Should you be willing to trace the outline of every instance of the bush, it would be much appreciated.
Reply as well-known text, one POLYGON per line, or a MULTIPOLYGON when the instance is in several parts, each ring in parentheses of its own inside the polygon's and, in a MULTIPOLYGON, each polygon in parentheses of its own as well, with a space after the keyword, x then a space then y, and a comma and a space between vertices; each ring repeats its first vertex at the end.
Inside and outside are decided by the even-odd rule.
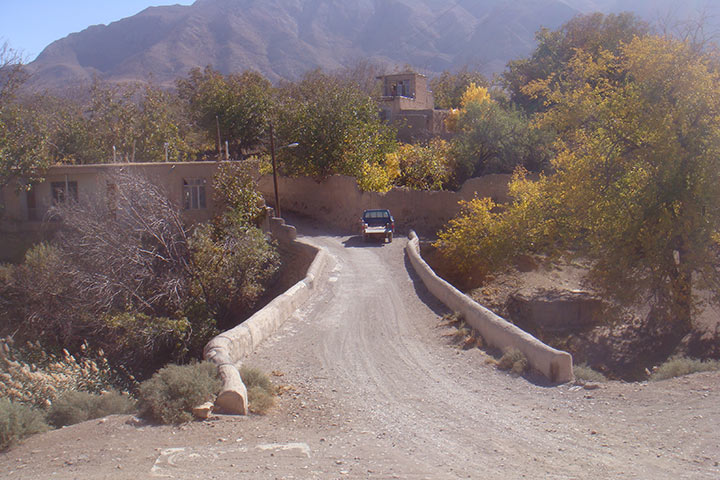
POLYGON ((222 384, 217 375, 217 367, 208 361, 184 366, 169 365, 161 369, 148 380, 140 385, 138 394, 140 410, 143 416, 163 424, 183 423, 192 420, 192 408, 211 400, 219 393, 222 384))
POLYGON ((653 372, 650 378, 652 381, 664 380, 680 376, 688 375, 694 373, 710 371, 720 371, 720 361, 716 360, 703 361, 684 357, 672 357, 653 372))
POLYGON ((280 260, 277 251, 259 228, 233 224, 220 231, 208 225, 197 226, 190 242, 192 257, 191 269, 193 278, 191 286, 191 293, 194 297, 203 301, 207 310, 221 328, 234 326, 237 322, 237 318, 247 313, 264 292, 267 285, 279 267, 280 260))
POLYGON ((122 312, 106 315, 102 317, 109 338, 115 339, 108 347, 108 354, 114 361, 123 365, 137 374, 151 373, 161 366, 169 362, 183 362, 191 353, 191 343, 206 342, 216 334, 212 320, 197 321, 194 326, 187 317, 171 318, 148 315, 140 312, 122 312), (204 326, 208 331, 205 336, 204 326))
POLYGON ((526 357, 523 353, 516 349, 508 349, 502 356, 498 362, 497 368, 504 371, 510 371, 515 374, 520 375, 527 371, 529 365, 526 357))
POLYGON ((267 412, 275 403, 275 388, 267 375, 258 369, 250 367, 243 366, 240 370, 241 377, 248 390, 248 398, 249 408, 252 413, 263 414, 267 412))
POLYGON ((607 381, 607 377, 601 373, 591 368, 585 364, 581 364, 573 367, 573 372, 576 380, 587 382, 594 382, 598 383, 607 381))
POLYGON ((28 406, 15 403, 6 398, 0 398, 0 451, 5 449, 13 445, 29 435, 45 431, 49 428, 44 421, 42 413, 28 406))
POLYGON ((70 391, 59 397, 52 405, 47 416, 49 423, 58 428, 113 414, 127 414, 135 411, 135 402, 128 396, 115 391, 106 392, 100 395, 77 391, 70 391))
POLYGON ((258 226, 265 212, 262 194, 257 189, 257 184, 252 175, 252 163, 245 161, 241 162, 223 162, 219 166, 213 182, 214 199, 219 210, 224 212, 225 218, 219 220, 225 225, 236 223, 247 226, 258 226))

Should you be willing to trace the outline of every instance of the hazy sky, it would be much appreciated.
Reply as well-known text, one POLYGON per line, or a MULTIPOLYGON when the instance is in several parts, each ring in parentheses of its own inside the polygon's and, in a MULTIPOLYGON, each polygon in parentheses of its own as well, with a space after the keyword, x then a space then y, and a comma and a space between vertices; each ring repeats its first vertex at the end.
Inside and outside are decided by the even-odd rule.
POLYGON ((91 25, 106 24, 131 16, 150 6, 179 4, 186 5, 192 4, 194 0, 0 0, 0 44, 7 42, 14 49, 20 52, 26 61, 31 61, 49 44, 74 32, 80 31, 91 25))

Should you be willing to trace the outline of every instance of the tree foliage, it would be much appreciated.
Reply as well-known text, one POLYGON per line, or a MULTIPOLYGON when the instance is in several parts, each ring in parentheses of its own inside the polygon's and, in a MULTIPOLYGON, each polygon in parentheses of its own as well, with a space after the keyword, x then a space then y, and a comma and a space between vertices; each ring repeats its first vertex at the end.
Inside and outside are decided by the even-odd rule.
POLYGON ((453 182, 454 165, 449 143, 440 139, 433 139, 425 146, 421 145, 401 144, 396 151, 388 154, 387 167, 391 174, 392 184, 418 190, 440 190, 449 186, 453 182))
POLYGON ((506 260, 520 250, 574 249, 594 262, 590 277, 596 285, 622 304, 651 303, 655 319, 681 335, 690 325, 696 300, 693 295, 696 287, 717 285, 720 184, 718 177, 720 170, 720 77, 712 65, 712 60, 681 41, 655 36, 636 37, 614 53, 606 50, 595 56, 578 49, 557 82, 537 81, 524 91, 549 99, 548 109, 537 121, 558 131, 557 156, 553 161, 554 173, 534 183, 518 175, 511 189, 517 200, 504 213, 492 218, 489 206, 463 212, 440 237, 439 245, 452 257, 458 251, 473 257, 478 246, 491 251, 510 246, 501 257, 506 260), (508 237, 524 239, 509 246, 508 237), (467 223, 481 229, 480 233, 463 226, 467 223))
POLYGON ((27 78, 20 55, 5 42, 0 48, 0 189, 16 180, 32 181, 41 178, 42 172, 48 163, 44 155, 45 147, 45 136, 41 125, 34 116, 18 102, 17 91, 27 78))
POLYGON ((394 143, 394 131, 381 123, 376 102, 355 85, 317 71, 309 72, 299 83, 285 85, 282 89, 277 126, 278 135, 282 143, 298 142, 298 147, 277 152, 285 172, 292 175, 307 175, 322 179, 334 174, 340 174, 361 177, 368 166, 382 164, 386 153, 392 150, 394 143))
POLYGON ((225 226, 235 223, 245 226, 259 226, 260 222, 265 214, 264 201, 262 194, 258 191, 257 183, 251 174, 257 163, 247 160, 243 162, 224 162, 220 164, 213 180, 214 201, 222 212, 221 217, 216 220, 217 225, 225 226))
POLYGON ((435 104, 435 108, 442 109, 458 109, 462 107, 462 98, 471 84, 488 89, 489 85, 488 80, 479 72, 470 71, 466 65, 456 72, 445 71, 437 77, 431 79, 429 83, 430 88, 433 93, 435 104))
POLYGON ((228 141, 232 156, 240 159, 246 151, 262 143, 266 139, 270 112, 272 105, 272 88, 270 82, 259 73, 248 71, 238 74, 224 75, 208 66, 203 70, 195 67, 186 78, 178 80, 177 84, 179 97, 185 102, 192 120, 204 133, 207 141, 212 145, 216 145, 219 127, 220 142, 228 141))
POLYGON ((618 14, 607 14, 595 13, 577 16, 565 23, 560 29, 553 31, 543 28, 536 33, 537 46, 529 58, 511 61, 502 76, 504 88, 510 93, 512 101, 528 113, 532 113, 545 110, 546 97, 536 95, 529 95, 523 90, 526 85, 537 80, 543 80, 553 83, 557 81, 570 60, 574 57, 576 50, 581 50, 590 56, 595 57, 605 51, 617 53, 623 44, 630 42, 635 36, 643 36, 649 33, 650 27, 631 13, 626 12, 618 14))
POLYGON ((266 239, 263 232, 257 228, 235 223, 222 230, 206 225, 197 227, 190 244, 192 253, 193 279, 190 294, 202 299, 203 305, 221 328, 230 328, 236 324, 238 318, 252 308, 279 267, 279 258, 276 250, 266 239))
POLYGON ((550 136, 546 130, 535 128, 521 111, 512 105, 505 105, 491 98, 486 89, 472 84, 463 96, 460 110, 453 112, 448 119, 456 134, 452 141, 454 154, 457 164, 457 178, 459 183, 468 178, 493 173, 511 173, 518 165, 536 171, 543 168, 550 156, 550 136))

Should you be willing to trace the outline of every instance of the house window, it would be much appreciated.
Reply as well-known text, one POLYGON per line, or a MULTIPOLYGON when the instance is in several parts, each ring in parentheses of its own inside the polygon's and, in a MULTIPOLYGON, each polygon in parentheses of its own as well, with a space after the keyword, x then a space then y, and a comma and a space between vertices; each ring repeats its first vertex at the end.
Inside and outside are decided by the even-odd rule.
POLYGON ((51 187, 53 202, 55 204, 64 202, 69 199, 74 201, 78 201, 78 191, 77 182, 62 181, 60 182, 51 182, 51 187))
POLYGON ((184 210, 196 209, 206 209, 206 179, 195 179, 184 179, 183 182, 184 210))

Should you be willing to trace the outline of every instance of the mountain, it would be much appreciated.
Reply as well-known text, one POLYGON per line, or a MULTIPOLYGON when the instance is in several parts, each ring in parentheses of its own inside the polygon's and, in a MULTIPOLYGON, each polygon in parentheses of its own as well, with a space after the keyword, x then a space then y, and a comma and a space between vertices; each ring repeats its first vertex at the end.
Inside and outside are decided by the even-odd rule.
MULTIPOLYGON (((29 66, 32 88, 53 90, 90 81, 96 76, 114 82, 150 80, 162 85, 171 85, 177 77, 186 75, 191 68, 209 65, 225 73, 252 69, 260 72, 273 81, 297 78, 310 69, 318 67, 331 70, 350 65, 360 59, 369 58, 388 67, 411 65, 423 73, 432 74, 466 65, 491 73, 500 71, 509 60, 527 55, 534 47, 534 33, 541 27, 556 28, 577 14, 597 10, 609 12, 628 8, 628 0, 255 0, 198 0, 190 6, 151 7, 131 17, 106 25, 93 26, 51 43, 29 66)), ((658 0, 632 0, 644 16, 649 16, 658 0)))

